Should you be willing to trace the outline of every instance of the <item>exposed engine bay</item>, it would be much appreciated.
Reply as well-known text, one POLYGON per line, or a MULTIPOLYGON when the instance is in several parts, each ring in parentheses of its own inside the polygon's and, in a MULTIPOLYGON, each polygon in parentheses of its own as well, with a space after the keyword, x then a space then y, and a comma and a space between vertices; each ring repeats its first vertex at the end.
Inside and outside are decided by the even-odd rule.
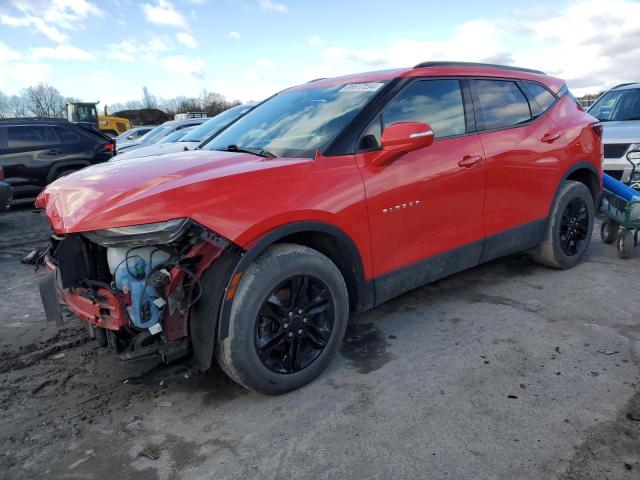
POLYGON ((241 257, 243 251, 228 240, 187 219, 178 219, 160 234, 134 235, 125 239, 112 235, 115 230, 52 236, 45 263, 48 273, 41 281, 40 288, 47 318, 61 324, 60 301, 75 315, 89 324, 92 336, 96 337, 100 346, 107 347, 118 353, 123 360, 128 361, 159 355, 167 363, 190 353, 189 330, 189 315, 191 308, 203 294, 203 287, 200 279, 204 271, 225 251, 241 257))

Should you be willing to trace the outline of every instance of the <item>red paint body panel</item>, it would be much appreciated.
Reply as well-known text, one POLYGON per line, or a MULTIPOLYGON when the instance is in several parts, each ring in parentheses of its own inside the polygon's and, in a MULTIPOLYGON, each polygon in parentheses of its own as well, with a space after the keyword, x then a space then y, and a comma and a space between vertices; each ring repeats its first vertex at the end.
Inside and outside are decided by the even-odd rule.
POLYGON ((482 146, 477 133, 457 138, 437 140, 431 146, 408 153, 389 165, 376 167, 368 161, 368 157, 374 156, 378 152, 371 152, 358 155, 358 162, 362 169, 369 206, 369 218, 371 230, 374 266, 374 276, 379 276, 415 262, 482 239, 485 235, 483 216, 486 171, 483 160, 468 168, 458 164, 464 157, 483 155, 482 146))
MULTIPOLYGON (((82 232, 189 217, 247 249, 271 230, 293 222, 321 221, 339 228, 352 239, 360 254, 367 280, 421 260, 547 216, 555 192, 563 176, 576 162, 588 161, 601 171, 601 143, 589 126, 596 121, 583 112, 565 94, 552 110, 536 121, 522 127, 438 140, 433 145, 407 154, 387 166, 370 165, 368 153, 335 157, 266 159, 245 153, 194 151, 99 165, 82 170, 51 184, 40 196, 36 205, 44 207, 56 234, 82 232), (553 143, 541 142, 543 135, 561 133, 553 143), (394 209, 393 213, 383 214, 383 209, 394 209), (403 208, 414 201, 414 207, 403 208)), ((563 81, 543 75, 495 68, 436 67, 374 72, 318 81, 293 88, 303 89, 357 82, 379 82, 401 77, 436 77, 461 76, 523 79, 544 83, 553 93, 562 89, 563 81)))

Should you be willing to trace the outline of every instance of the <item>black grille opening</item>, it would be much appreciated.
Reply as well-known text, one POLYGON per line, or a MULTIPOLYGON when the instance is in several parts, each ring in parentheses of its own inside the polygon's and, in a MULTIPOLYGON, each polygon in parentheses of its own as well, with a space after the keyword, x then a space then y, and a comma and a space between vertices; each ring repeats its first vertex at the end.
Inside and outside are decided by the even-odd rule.
POLYGON ((92 243, 79 235, 71 235, 60 238, 52 238, 52 245, 50 251, 50 255, 57 265, 59 269, 63 288, 75 287, 84 280, 95 281, 109 283, 112 279, 108 266, 106 252, 106 248, 92 243))
POLYGON ((623 170, 604 170, 604 173, 612 177, 617 180, 621 180, 623 174, 623 170))
POLYGON ((604 144, 604 158, 619 158, 623 156, 626 152, 630 145, 631 144, 604 144))

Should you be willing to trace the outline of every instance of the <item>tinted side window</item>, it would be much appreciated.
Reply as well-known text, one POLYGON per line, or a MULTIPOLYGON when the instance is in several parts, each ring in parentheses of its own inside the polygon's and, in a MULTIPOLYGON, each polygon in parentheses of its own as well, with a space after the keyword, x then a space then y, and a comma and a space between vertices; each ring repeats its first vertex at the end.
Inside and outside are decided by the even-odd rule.
POLYGON ((449 80, 426 80, 414 82, 393 98, 385 108, 382 115, 384 127, 397 122, 428 122, 431 126, 435 133, 436 139, 465 133, 465 120, 463 99, 459 80, 453 79, 449 80))
POLYGON ((532 118, 528 102, 525 96, 516 84, 510 81, 492 80, 472 80, 471 82, 479 101, 485 129, 494 129, 511 127, 528 121, 532 118))
POLYGON ((556 99, 547 89, 542 86, 538 84, 527 82, 522 82, 527 91, 530 96, 533 97, 543 112, 547 111, 555 101, 556 99))
POLYGON ((26 125, 22 126, 11 126, 7 128, 8 148, 32 148, 42 146, 51 143, 51 139, 47 135, 47 129, 45 126, 31 125, 26 125))
POLYGON ((79 141, 79 137, 73 132, 67 129, 59 127, 54 127, 55 132, 61 143, 74 143, 79 141))

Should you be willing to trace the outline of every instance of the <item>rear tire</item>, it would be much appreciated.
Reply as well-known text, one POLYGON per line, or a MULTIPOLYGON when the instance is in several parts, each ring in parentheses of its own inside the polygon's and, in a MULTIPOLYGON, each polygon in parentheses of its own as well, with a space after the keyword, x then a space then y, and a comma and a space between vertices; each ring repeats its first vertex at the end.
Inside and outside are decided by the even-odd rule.
POLYGON ((568 180, 560 188, 552 207, 544 240, 535 251, 534 260, 538 263, 551 268, 560 269, 568 269, 573 267, 581 261, 589 245, 592 233, 595 215, 594 200, 588 188, 580 182, 568 180))
POLYGON ((310 382, 323 372, 336 354, 345 332, 349 314, 349 303, 347 289, 341 273, 332 261, 322 254, 307 247, 291 244, 278 244, 269 248, 250 265, 239 282, 231 308, 228 337, 217 345, 216 354, 219 365, 233 380, 246 388, 267 394, 275 395, 296 389, 310 382))
POLYGON ((610 220, 607 220, 602 223, 600 232, 603 243, 608 244, 613 244, 617 240, 619 231, 619 224, 610 220))
POLYGON ((633 254, 633 249, 635 245, 635 240, 633 232, 624 228, 620 233, 618 237, 617 246, 619 257, 622 259, 626 259, 630 258, 633 254))

